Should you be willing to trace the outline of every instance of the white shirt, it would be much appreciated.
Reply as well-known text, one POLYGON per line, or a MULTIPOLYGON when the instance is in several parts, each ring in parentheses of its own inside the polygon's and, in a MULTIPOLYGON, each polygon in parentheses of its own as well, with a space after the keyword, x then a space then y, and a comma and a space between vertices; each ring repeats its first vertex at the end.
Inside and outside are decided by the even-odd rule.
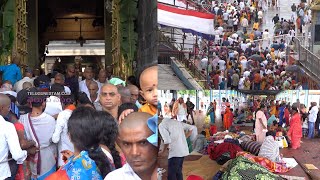
POLYGON ((62 110, 62 105, 60 100, 61 99, 55 96, 50 96, 50 97, 46 99, 46 107, 44 112, 52 116, 59 114, 62 110))
MULTIPOLYGON (((55 130, 52 136, 52 142, 54 143, 58 143, 58 152, 60 152, 63 150, 69 150, 72 152, 74 152, 74 147, 69 138, 68 133, 68 125, 67 127, 68 121, 73 111, 68 109, 64 110, 65 111, 60 112, 57 118, 56 124, 55 126, 55 130)), ((64 165, 64 163, 62 159, 62 155, 63 154, 59 153, 58 164, 60 166, 64 165)))
POLYGON ((208 59, 207 58, 203 58, 201 61, 201 69, 206 69, 208 64, 208 59))
POLYGON ((23 89, 23 83, 25 82, 29 82, 33 84, 33 82, 34 80, 28 77, 24 77, 24 78, 18 81, 14 84, 13 90, 17 93, 23 89))
POLYGON ((239 88, 240 89, 244 89, 244 82, 245 78, 244 77, 240 78, 239 83, 238 89, 239 88))
POLYGON ((218 62, 219 66, 219 70, 224 71, 225 70, 225 66, 226 62, 223 60, 219 60, 218 62))
MULTIPOLYGON (((86 84, 86 80, 83 80, 79 82, 79 91, 81 92, 85 92, 89 98, 90 96, 89 90, 86 84)), ((98 93, 100 93, 101 85, 100 83, 93 79, 93 81, 95 81, 98 85, 98 90, 99 88, 98 93)))
POLYGON ((185 115, 186 113, 186 109, 184 108, 183 104, 178 103, 178 115, 185 115))
POLYGON ((4 162, 8 160, 8 152, 10 151, 14 160, 16 160, 18 164, 22 164, 23 162, 27 157, 27 151, 21 149, 17 133, 15 128, 13 124, 9 122, 7 122, 1 115, 0 118, 0 179, 6 179, 6 178, 11 176, 11 173, 10 168, 8 162, 4 162))
POLYGON ((4 94, 8 94, 14 96, 16 98, 17 97, 17 93, 14 91, 0 91, 0 93, 4 94))
POLYGON ((260 11, 258 11, 258 19, 262 19, 263 17, 263 13, 260 9, 260 11))
POLYGON ((68 94, 71 94, 71 91, 69 87, 68 86, 64 86, 64 92, 68 94))
POLYGON ((243 74, 244 77, 249 77, 250 76, 250 72, 249 71, 245 71, 243 74))
POLYGON ((141 179, 133 170, 127 162, 124 166, 109 173, 104 179, 105 180, 141 180, 141 179))
POLYGON ((194 127, 185 123, 181 122, 168 118, 164 118, 160 124, 159 125, 159 130, 164 142, 164 144, 169 144, 169 154, 168 159, 172 158, 173 157, 184 157, 189 155, 189 151, 187 141, 185 135, 185 131, 192 130, 193 128, 194 127))
POLYGON ((247 61, 248 60, 244 59, 240 61, 243 71, 244 70, 247 68, 247 61))
POLYGON ((318 107, 317 106, 313 106, 309 112, 308 121, 311 122, 316 122, 318 111, 318 107))

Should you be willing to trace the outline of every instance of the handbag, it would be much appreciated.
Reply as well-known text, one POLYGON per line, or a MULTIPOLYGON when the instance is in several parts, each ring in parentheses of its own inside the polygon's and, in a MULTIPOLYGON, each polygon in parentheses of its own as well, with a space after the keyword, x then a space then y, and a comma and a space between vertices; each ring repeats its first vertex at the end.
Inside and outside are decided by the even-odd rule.
MULTIPOLYGON (((35 132, 31 119, 31 113, 28 113, 28 118, 29 122, 33 135, 34 135, 37 142, 40 148, 40 145, 38 137, 36 133, 35 132)), ((41 160, 40 149, 39 149, 37 161, 37 174, 40 175, 41 167, 41 160)))

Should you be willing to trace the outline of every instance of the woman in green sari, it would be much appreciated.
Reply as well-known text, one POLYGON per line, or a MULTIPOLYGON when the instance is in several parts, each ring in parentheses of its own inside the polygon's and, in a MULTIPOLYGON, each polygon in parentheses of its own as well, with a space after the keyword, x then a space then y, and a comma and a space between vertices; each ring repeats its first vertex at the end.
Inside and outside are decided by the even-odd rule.
POLYGON ((215 122, 215 115, 214 111, 215 113, 214 104, 211 102, 208 108, 206 115, 208 116, 209 114, 210 118, 210 124, 214 124, 215 122))

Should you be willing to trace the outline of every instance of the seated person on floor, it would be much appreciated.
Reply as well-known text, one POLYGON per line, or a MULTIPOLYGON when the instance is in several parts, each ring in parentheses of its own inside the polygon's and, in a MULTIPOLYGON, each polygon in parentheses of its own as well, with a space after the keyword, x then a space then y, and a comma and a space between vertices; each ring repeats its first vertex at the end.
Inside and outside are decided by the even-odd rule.
POLYGON ((205 138, 206 133, 207 132, 203 131, 201 133, 197 135, 196 139, 193 144, 193 150, 191 154, 198 154, 202 153, 202 152, 204 149, 207 143, 206 136, 205 138))
POLYGON ((277 120, 273 121, 273 123, 269 128, 270 131, 277 132, 278 127, 279 125, 277 121, 275 121, 277 120))
POLYGON ((241 113, 237 116, 235 124, 236 123, 237 124, 241 124, 245 122, 245 113, 243 109, 239 112, 241 113))
POLYGON ((279 149, 278 144, 275 140, 276 133, 271 131, 269 131, 268 133, 267 131, 266 137, 260 149, 258 156, 266 158, 274 162, 281 162, 281 157, 279 149))
POLYGON ((272 114, 268 120, 267 123, 268 126, 271 126, 274 122, 275 121, 279 122, 278 121, 278 120, 274 114, 272 114))

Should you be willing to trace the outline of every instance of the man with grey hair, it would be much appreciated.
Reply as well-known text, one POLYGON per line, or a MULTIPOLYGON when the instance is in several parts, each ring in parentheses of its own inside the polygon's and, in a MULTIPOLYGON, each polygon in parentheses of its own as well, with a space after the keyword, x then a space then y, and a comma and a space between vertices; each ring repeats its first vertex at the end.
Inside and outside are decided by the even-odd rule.
POLYGON ((101 88, 101 90, 99 94, 99 103, 94 104, 96 109, 96 110, 105 111, 112 115, 116 120, 118 117, 118 108, 121 102, 121 95, 120 95, 116 86, 111 84, 104 84, 101 88))
POLYGON ((105 69, 101 69, 99 72, 97 82, 98 80, 98 85, 99 83, 101 87, 102 85, 108 83, 107 74, 106 70, 105 69))
POLYGON ((69 87, 67 86, 65 86, 65 76, 63 74, 59 73, 57 73, 54 78, 54 83, 60 84, 64 86, 64 91, 69 94, 71 94, 71 91, 69 87))
POLYGON ((22 86, 22 89, 29 89, 33 87, 33 84, 30 82, 24 82, 22 86))
MULTIPOLYGON (((86 67, 83 74, 85 78, 85 80, 79 82, 79 91, 81 92, 85 92, 89 98, 90 95, 89 90, 89 84, 93 81, 97 82, 93 79, 94 75, 93 71, 91 67, 87 67, 87 69, 86 67)), ((98 84, 99 89, 98 92, 99 92, 101 87, 99 83, 98 84)))
POLYGON ((17 93, 23 89, 23 83, 25 82, 29 82, 33 84, 33 82, 32 75, 33 77, 32 70, 30 69, 26 69, 26 72, 25 70, 24 75, 23 79, 22 79, 18 81, 14 84, 13 90, 17 92, 17 93))
POLYGON ((121 96, 121 104, 127 103, 131 103, 131 95, 130 90, 129 88, 120 86, 119 88, 118 86, 118 91, 121 96))
POLYGON ((98 83, 94 81, 90 82, 90 83, 88 87, 90 96, 88 96, 89 100, 94 104, 98 102, 99 102, 99 98, 98 89, 99 91, 98 83))

